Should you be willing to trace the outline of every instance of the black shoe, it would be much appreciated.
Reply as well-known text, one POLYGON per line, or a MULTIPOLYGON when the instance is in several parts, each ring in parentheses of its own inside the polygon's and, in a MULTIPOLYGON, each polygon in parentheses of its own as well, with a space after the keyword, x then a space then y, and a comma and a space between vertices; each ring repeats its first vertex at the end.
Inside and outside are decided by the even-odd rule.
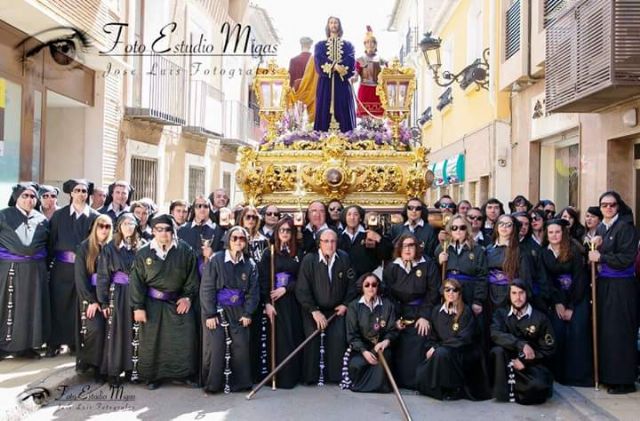
POLYGON ((448 389, 444 391, 443 396, 443 400, 446 401, 453 401, 460 400, 461 391, 459 387, 454 389, 448 389))
POLYGON ((76 371, 80 374, 85 374, 89 371, 91 367, 88 363, 84 362, 77 362, 76 367, 76 371))
POLYGON ((610 394, 619 395, 632 393, 636 391, 635 385, 633 384, 624 384, 620 385, 612 385, 608 388, 607 393, 610 394))
POLYGON ((160 386, 160 382, 151 382, 147 383, 147 389, 150 390, 155 390, 159 388, 160 386))
POLYGON ((25 358, 36 359, 40 359, 41 357, 40 353, 33 349, 30 349, 23 351, 16 354, 16 356, 25 358))
POLYGON ((60 348, 56 346, 47 346, 45 354, 45 358, 52 358, 59 354, 60 352, 60 348))
POLYGON ((121 385, 121 381, 119 376, 109 376, 107 380, 110 386, 117 387, 121 385))
POLYGON ((184 383, 187 386, 191 388, 196 389, 201 387, 199 383, 195 381, 189 380, 185 380, 184 383))

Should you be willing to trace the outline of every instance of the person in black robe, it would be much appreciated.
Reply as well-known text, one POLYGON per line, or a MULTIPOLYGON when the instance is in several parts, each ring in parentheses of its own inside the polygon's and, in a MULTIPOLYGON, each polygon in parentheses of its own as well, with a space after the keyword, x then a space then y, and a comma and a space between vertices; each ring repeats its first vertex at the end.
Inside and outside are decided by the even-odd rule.
POLYGON ((544 312, 548 315, 550 314, 551 298, 551 288, 546 277, 546 273, 543 269, 541 260, 542 252, 542 245, 533 240, 532 235, 531 222, 531 218, 529 214, 525 212, 515 212, 510 215, 519 221, 519 240, 520 250, 529 262, 530 268, 532 295, 529 300, 531 304, 539 310, 544 312))
POLYGON ((46 248, 49 232, 49 223, 43 215, 36 211, 38 184, 26 182, 14 185, 8 208, 0 210, 0 359, 10 354, 28 356, 37 358, 41 355, 36 351, 47 341, 50 333, 50 306, 46 259, 47 253, 46 248))
POLYGON ((365 229, 364 224, 365 213, 363 208, 357 205, 351 205, 346 207, 342 213, 342 223, 345 228, 339 236, 338 248, 348 253, 357 279, 365 273, 372 272, 378 268, 384 259, 388 259, 391 255, 393 250, 393 246, 389 238, 381 235, 372 229, 365 229))
MULTIPOLYGON (((283 361, 304 339, 300 308, 295 296, 296 282, 300 265, 300 256, 298 252, 296 241, 296 229, 291 218, 285 217, 274 226, 274 245, 275 255, 273 260, 275 279, 271 276, 271 249, 266 250, 259 268, 260 290, 261 300, 265 307, 266 314, 271 323, 275 323, 275 360, 277 365, 283 361)), ((297 354, 276 376, 277 388, 292 389, 300 381, 302 365, 301 354, 297 354)), ((271 359, 271 343, 274 339, 271 335, 271 329, 261 332, 265 337, 265 341, 261 341, 261 350, 260 357, 269 363, 271 359)))
MULTIPOLYGON (((141 237, 146 241, 150 241, 153 237, 152 231, 148 221, 153 217, 153 210, 151 204, 143 200, 133 201, 128 211, 134 215, 138 222, 138 226, 137 228, 140 233, 141 237)), ((123 214, 122 212, 117 219, 123 214)))
POLYGON ((378 353, 382 352, 385 360, 390 361, 392 357, 390 344, 398 337, 398 332, 395 328, 396 320, 394 306, 389 299, 381 297, 378 293, 382 286, 380 279, 372 273, 365 273, 357 280, 357 289, 363 294, 360 298, 353 301, 349 304, 346 321, 347 341, 349 346, 345 360, 348 369, 343 371, 343 380, 340 388, 347 388, 355 392, 368 392, 389 393, 391 389, 387 376, 378 358, 378 353))
POLYGON ((496 198, 491 198, 482 205, 481 209, 483 216, 484 224, 482 228, 483 236, 490 245, 492 240, 494 233, 496 229, 496 225, 500 216, 505 214, 504 206, 502 202, 496 198))
POLYGON ((416 237, 419 242, 422 255, 433 258, 438 243, 436 231, 428 224, 428 208, 419 198, 412 198, 406 204, 402 213, 402 216, 405 222, 401 224, 394 224, 389 231, 388 235, 394 244, 403 234, 411 234, 416 237))
POLYGON ((80 313, 75 285, 75 279, 74 266, 76 249, 88 236, 93 223, 99 214, 89 206, 89 198, 93 189, 93 183, 83 179, 74 179, 64 182, 63 191, 71 196, 71 203, 55 212, 50 221, 50 232, 48 249, 50 257, 53 261, 50 276, 50 282, 52 326, 52 332, 48 342, 47 357, 52 357, 59 353, 61 345, 68 345, 71 350, 75 350, 76 329, 80 324, 80 313))
POLYGON ((37 210, 43 214, 49 221, 53 215, 54 212, 60 208, 57 204, 57 199, 60 192, 58 188, 53 186, 47 185, 40 185, 38 193, 40 200, 41 204, 37 210))
POLYGON ((411 389, 416 389, 416 368, 423 359, 424 354, 423 350, 430 327, 430 319, 432 315, 432 310, 438 299, 440 283, 440 276, 438 268, 434 260, 427 256, 422 256, 419 241, 416 237, 410 234, 403 234, 396 240, 394 253, 395 259, 392 263, 386 266, 383 273, 383 286, 386 294, 394 304, 398 320, 396 325, 400 333, 393 346, 393 362, 395 379, 399 387, 411 389))
POLYGON ((342 216, 343 206, 341 202, 337 199, 333 199, 328 203, 327 208, 328 215, 327 224, 331 228, 339 234, 342 232, 345 227, 342 216))
POLYGON ((302 309, 303 327, 305 336, 309 336, 318 328, 323 332, 304 348, 302 381, 306 384, 316 383, 322 386, 325 382, 338 383, 341 379, 342 361, 346 347, 345 316, 348 304, 357 296, 354 274, 350 260, 346 253, 337 249, 337 234, 332 229, 324 229, 318 233, 318 252, 308 253, 304 258, 301 265, 295 292, 302 309), (328 325, 327 320, 335 312, 338 316, 328 325))
POLYGON ((140 378, 146 382, 150 390, 157 389, 164 380, 184 380, 187 385, 195 387, 197 341, 195 319, 191 305, 196 295, 198 286, 196 256, 190 246, 175 236, 175 223, 170 215, 162 214, 152 218, 151 223, 154 239, 139 250, 136 254, 129 278, 130 301, 134 314, 134 321, 142 324, 139 331, 138 362, 132 367, 132 376, 139 373, 140 378))
POLYGON ((261 208, 260 213, 262 217, 263 222, 260 228, 260 233, 266 237, 272 242, 274 238, 274 227, 279 221, 281 217, 281 213, 277 206, 273 205, 266 205, 261 208))
POLYGON ((200 299, 202 308, 203 334, 202 377, 205 391, 212 393, 223 391, 226 393, 247 390, 252 386, 251 368, 249 362, 250 331, 249 327, 252 322, 252 316, 258 304, 259 298, 258 270, 254 261, 248 254, 248 233, 244 228, 236 226, 228 231, 226 248, 224 252, 216 253, 205 267, 200 288, 200 299))
POLYGON ((78 297, 78 304, 81 312, 80 317, 81 321, 78 332, 76 362, 76 370, 82 373, 92 369, 96 378, 100 378, 102 365, 105 334, 105 319, 101 311, 101 306, 96 291, 98 279, 97 272, 100 253, 104 246, 111 240, 112 232, 112 221, 107 215, 100 215, 95 219, 88 238, 81 243, 76 250, 75 271, 75 285, 78 297))
POLYGON ((200 273, 203 266, 214 253, 223 250, 224 240, 224 230, 216 223, 211 220, 210 215, 210 204, 207 198, 203 195, 197 195, 192 203, 187 223, 179 229, 177 234, 179 238, 188 243, 193 249, 197 256, 199 271, 200 273))
POLYGON ((578 244, 571 238, 566 221, 559 219, 547 221, 545 232, 544 248, 541 256, 541 260, 547 279, 551 280, 551 299, 553 306, 550 316, 556 339, 556 352, 553 359, 553 370, 555 379, 561 384, 586 387, 593 385, 593 371, 591 326, 589 315, 590 311, 585 276, 586 272, 583 257, 578 244))
POLYGON ((466 218, 469 223, 471 227, 471 235, 475 243, 483 247, 484 248, 491 244, 491 237, 485 237, 482 228, 484 225, 484 217, 482 212, 480 208, 476 207, 472 207, 467 211, 466 218))
POLYGON ((130 211, 129 207, 133 193, 136 190, 126 181, 120 180, 113 183, 108 186, 108 192, 103 207, 99 209, 99 213, 109 215, 112 219, 114 226, 117 220, 117 219, 122 213, 130 211))
POLYGON ((305 220, 308 222, 302 231, 302 250, 304 254, 317 252, 318 248, 317 234, 324 229, 331 228, 326 224, 329 217, 328 211, 326 205, 320 201, 314 201, 310 203, 306 212, 305 220))
POLYGON ((445 279, 443 286, 443 305, 435 306, 431 317, 432 327, 427 337, 424 350, 426 358, 417 369, 416 377, 420 393, 441 400, 456 400, 462 398, 473 400, 485 400, 490 398, 490 394, 487 371, 481 347, 476 341, 477 337, 476 321, 470 307, 466 305, 462 299, 462 284, 455 279, 445 279))
POLYGON ((548 366, 555 351, 555 338, 551 323, 545 314, 535 309, 527 300, 530 294, 529 283, 517 278, 509 284, 510 309, 500 308, 495 311, 491 327, 491 338, 496 345, 491 350, 490 361, 492 365, 494 398, 499 401, 509 401, 526 405, 544 403, 553 393, 553 376, 548 366))
POLYGON ((589 252, 589 262, 597 262, 597 311, 599 363, 599 380, 609 386, 608 393, 615 394, 626 394, 635 391, 635 381, 637 373, 637 345, 638 331, 637 284, 634 265, 638 244, 638 235, 633 223, 633 213, 616 191, 608 191, 601 195, 599 201, 603 219, 597 230, 597 237, 592 241, 598 245, 598 250, 589 252))
POLYGON ((129 277, 136 253, 146 242, 140 237, 137 218, 131 212, 124 212, 118 218, 113 239, 103 248, 98 265, 97 290, 103 313, 107 321, 106 344, 102 371, 112 385, 120 383, 120 376, 124 371, 126 379, 130 379, 133 368, 133 317, 130 302, 130 296, 129 277))

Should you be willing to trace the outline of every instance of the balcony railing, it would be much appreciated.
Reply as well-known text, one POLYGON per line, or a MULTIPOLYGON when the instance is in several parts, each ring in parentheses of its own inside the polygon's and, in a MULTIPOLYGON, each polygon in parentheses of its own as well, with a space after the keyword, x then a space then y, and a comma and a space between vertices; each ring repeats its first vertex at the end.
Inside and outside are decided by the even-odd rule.
POLYGON ((508 9, 506 13, 505 20, 505 61, 517 53, 520 49, 520 39, 521 17, 521 9, 520 0, 516 0, 508 9))
POLYGON ((185 68, 159 55, 143 56, 142 71, 138 72, 133 84, 138 84, 139 95, 135 98, 133 106, 125 108, 125 115, 131 118, 137 118, 168 125, 182 125, 186 124, 185 101, 185 94, 187 86, 185 68))
POLYGON ((559 112, 594 112, 640 93, 640 11, 640 2, 624 0, 582 0, 566 10, 553 21, 546 30, 546 103, 548 111, 559 112))
POLYGON ((187 121, 183 131, 204 136, 214 136, 219 137, 223 135, 224 123, 224 93, 202 80, 191 80, 190 85, 189 94, 187 102, 188 106, 187 121))
POLYGON ((253 110, 240 102, 235 100, 225 100, 224 127, 224 134, 223 143, 239 146, 243 145, 247 145, 251 143, 250 134, 250 129, 254 124, 253 110))

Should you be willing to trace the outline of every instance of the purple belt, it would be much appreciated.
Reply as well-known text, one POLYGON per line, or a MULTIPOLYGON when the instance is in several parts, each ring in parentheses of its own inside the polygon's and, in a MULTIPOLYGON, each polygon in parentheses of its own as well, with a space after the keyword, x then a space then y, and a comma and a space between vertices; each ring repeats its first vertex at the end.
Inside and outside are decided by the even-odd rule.
POLYGON ((633 265, 621 270, 616 269, 612 268, 606 264, 600 264, 599 277, 606 278, 627 278, 635 276, 635 269, 633 265))
POLYGON ((295 279, 290 272, 280 272, 275 274, 275 283, 274 287, 277 289, 278 288, 285 287, 285 288, 291 283, 295 281, 295 279))
POLYGON ((161 291, 152 287, 148 287, 147 292, 147 296, 148 296, 154 299, 164 301, 175 301, 178 297, 178 293, 176 292, 167 292, 161 291))
POLYGON ((128 274, 121 271, 115 271, 117 272, 113 273, 112 278, 111 278, 114 283, 122 285, 128 285, 129 283, 129 276, 128 274))
POLYGON ((202 273, 204 265, 204 260, 203 256, 198 256, 197 259, 197 265, 198 273, 202 278, 202 273))
POLYGON ((510 280, 508 276, 501 270, 497 269, 490 269, 488 279, 490 284, 505 286, 509 284, 510 280))
POLYGON ((37 250, 34 254, 30 256, 24 255, 19 255, 12 253, 7 249, 0 247, 0 260, 15 262, 26 262, 36 260, 41 260, 46 258, 47 254, 46 249, 41 249, 37 250))
POLYGON ((224 288, 217 292, 216 297, 218 304, 224 306, 242 306, 245 300, 244 292, 238 289, 224 288))
POLYGON ((76 256, 74 252, 70 251, 55 251, 55 252, 54 256, 57 261, 71 264, 75 263, 75 260, 76 256))
POLYGON ((89 278, 90 284, 95 287, 97 284, 97 273, 93 273, 89 278))
POLYGON ((456 270, 449 270, 447 273, 446 277, 452 279, 454 279, 463 283, 469 281, 475 281, 476 279, 475 277, 468 275, 456 270))
POLYGON ((412 306, 419 306, 423 304, 425 300, 423 299, 425 298, 417 298, 407 303, 407 305, 412 306))
POLYGON ((563 290, 569 290, 572 284, 572 278, 571 274, 561 274, 557 276, 556 281, 557 285, 563 290))

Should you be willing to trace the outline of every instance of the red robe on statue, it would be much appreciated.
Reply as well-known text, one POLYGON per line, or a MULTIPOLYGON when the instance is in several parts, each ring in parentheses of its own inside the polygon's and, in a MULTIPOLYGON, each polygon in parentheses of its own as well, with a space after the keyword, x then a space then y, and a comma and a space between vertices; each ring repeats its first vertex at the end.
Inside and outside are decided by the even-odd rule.
POLYGON ((386 61, 382 60, 376 55, 371 56, 366 55, 357 59, 356 64, 356 71, 360 78, 360 83, 357 95, 358 100, 356 116, 360 118, 369 116, 369 113, 374 116, 379 117, 383 116, 384 110, 382 107, 380 99, 376 93, 377 79, 382 67, 386 65, 386 61))

